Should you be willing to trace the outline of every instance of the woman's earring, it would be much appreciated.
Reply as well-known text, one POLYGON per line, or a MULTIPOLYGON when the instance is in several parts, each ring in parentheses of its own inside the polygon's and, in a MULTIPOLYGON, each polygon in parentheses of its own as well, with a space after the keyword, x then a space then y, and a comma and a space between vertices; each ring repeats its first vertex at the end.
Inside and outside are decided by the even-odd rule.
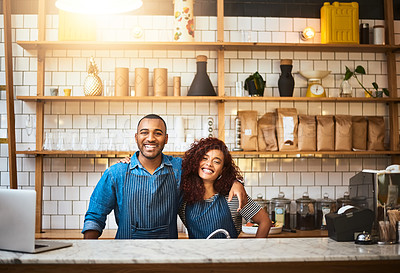
POLYGON ((217 180, 221 179, 222 175, 219 175, 217 179, 217 180))

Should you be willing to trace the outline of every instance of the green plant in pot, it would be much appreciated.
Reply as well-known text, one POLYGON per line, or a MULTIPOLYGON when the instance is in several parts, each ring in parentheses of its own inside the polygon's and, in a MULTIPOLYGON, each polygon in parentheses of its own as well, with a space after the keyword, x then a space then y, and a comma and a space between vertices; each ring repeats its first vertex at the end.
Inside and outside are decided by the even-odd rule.
POLYGON ((264 92, 265 84, 266 83, 261 75, 257 72, 255 72, 255 73, 251 75, 245 80, 244 87, 245 90, 249 91, 250 96, 258 96, 263 97, 264 92))
POLYGON ((363 66, 359 65, 354 71, 351 71, 346 65, 346 71, 344 80, 348 80, 352 77, 354 77, 362 88, 364 89, 366 96, 377 98, 379 97, 383 97, 383 93, 384 94, 389 97, 389 90, 386 88, 382 88, 382 90, 379 90, 379 85, 375 82, 372 83, 372 84, 375 90, 375 94, 371 91, 365 88, 358 78, 357 75, 364 75, 366 74, 365 70, 363 66))

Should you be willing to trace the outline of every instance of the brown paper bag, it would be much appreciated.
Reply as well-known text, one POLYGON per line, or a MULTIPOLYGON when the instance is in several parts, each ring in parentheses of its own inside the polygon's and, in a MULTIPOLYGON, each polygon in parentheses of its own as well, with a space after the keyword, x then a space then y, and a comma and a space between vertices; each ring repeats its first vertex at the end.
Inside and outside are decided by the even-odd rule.
POLYGON ((258 150, 261 151, 277 151, 278 149, 275 130, 276 124, 275 125, 276 120, 275 113, 265 113, 258 121, 258 150))
POLYGON ((353 150, 366 150, 367 148, 367 121, 365 117, 361 116, 353 116, 352 119, 352 146, 353 150))
POLYGON ((277 128, 277 132, 278 146, 280 151, 294 150, 298 150, 298 140, 297 135, 298 125, 297 108, 277 108, 276 110, 277 116, 277 120, 276 124, 277 128))
POLYGON ((368 117, 368 150, 373 150, 377 151, 384 150, 384 145, 385 127, 384 118, 382 117, 375 116, 373 117, 368 117))
POLYGON ((334 126, 334 121, 333 116, 329 115, 323 115, 325 116, 318 115, 317 117, 316 115, 317 125, 317 151, 333 151, 334 149, 334 135, 335 137, 334 131, 335 133, 334 126))
POLYGON ((316 151, 316 139, 317 135, 316 130, 316 123, 315 116, 301 115, 299 115, 298 136, 298 145, 299 151, 316 151))
POLYGON ((348 151, 352 150, 352 118, 351 116, 343 115, 338 115, 336 116, 335 117, 335 150, 340 151, 348 151))
POLYGON ((238 116, 241 122, 241 146, 244 151, 257 151, 258 149, 257 138, 257 111, 238 111, 238 116))

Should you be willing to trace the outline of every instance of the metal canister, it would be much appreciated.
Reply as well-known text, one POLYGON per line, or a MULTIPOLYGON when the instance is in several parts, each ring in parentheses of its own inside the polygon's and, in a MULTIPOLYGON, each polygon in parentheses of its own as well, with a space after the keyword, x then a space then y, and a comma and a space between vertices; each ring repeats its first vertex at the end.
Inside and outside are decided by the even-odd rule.
POLYGON ((286 229, 291 229, 290 222, 290 206, 291 200, 286 198, 284 193, 280 191, 277 198, 272 198, 270 204, 271 210, 271 220, 275 222, 279 222, 283 224, 283 228, 286 229))

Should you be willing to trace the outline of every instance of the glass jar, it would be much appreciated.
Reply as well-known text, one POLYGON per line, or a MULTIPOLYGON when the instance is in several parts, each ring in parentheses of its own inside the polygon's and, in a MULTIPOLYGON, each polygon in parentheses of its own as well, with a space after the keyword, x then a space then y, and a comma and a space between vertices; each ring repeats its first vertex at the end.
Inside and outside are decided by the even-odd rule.
POLYGON ((315 229, 315 204, 316 200, 310 198, 308 192, 304 192, 302 198, 296 199, 296 204, 297 208, 296 211, 296 228, 300 230, 311 230, 315 229))
POLYGON ((326 222, 325 215, 329 213, 332 213, 336 211, 336 204, 335 200, 329 198, 329 194, 325 193, 322 199, 318 199, 316 202, 317 207, 316 226, 317 227, 315 228, 326 229, 326 222))
POLYGON ((270 202, 271 210, 271 220, 275 222, 275 223, 279 222, 283 224, 283 228, 288 229, 290 229, 290 206, 291 200, 286 198, 284 193, 280 191, 277 198, 272 198, 270 202))
POLYGON ((261 206, 268 215, 269 215, 269 207, 270 201, 265 199, 263 199, 263 195, 262 194, 258 194, 256 199, 252 199, 261 206))
POLYGON ((349 192, 345 192, 343 197, 342 198, 338 198, 337 201, 337 210, 344 206, 349 205, 351 205, 351 201, 349 192))

